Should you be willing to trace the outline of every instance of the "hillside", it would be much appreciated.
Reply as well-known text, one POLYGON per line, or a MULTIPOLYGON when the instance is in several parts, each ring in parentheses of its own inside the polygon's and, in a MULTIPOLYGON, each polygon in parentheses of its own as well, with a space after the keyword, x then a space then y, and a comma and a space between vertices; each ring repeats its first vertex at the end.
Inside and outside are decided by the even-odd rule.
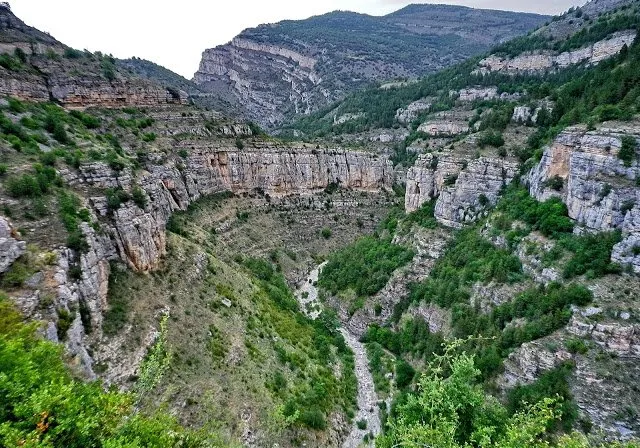
MULTIPOLYGON (((597 0, 556 18, 527 36, 498 44, 493 50, 407 84, 364 89, 283 129, 279 139, 265 134, 256 125, 192 103, 178 87, 195 88, 152 63, 135 60, 130 71, 102 54, 79 53, 27 26, 1 6, 0 85, 4 86, 0 103, 0 446, 140 448, 211 447, 345 447, 634 448, 640 446, 640 84, 640 3, 636 0, 597 0), (22 45, 33 38, 43 47, 28 54, 22 45), (34 85, 52 96, 34 96, 34 85)), ((416 10, 397 13, 408 23, 416 10)))
POLYGON ((271 128, 295 116, 312 112, 357 89, 372 83, 403 78, 412 79, 464 60, 470 56, 482 53, 498 43, 523 34, 544 22, 548 17, 530 14, 483 10, 441 5, 413 5, 382 18, 338 11, 300 21, 286 21, 245 30, 230 43, 205 51, 194 82, 204 89, 215 93, 228 102, 241 106, 247 117, 271 128))

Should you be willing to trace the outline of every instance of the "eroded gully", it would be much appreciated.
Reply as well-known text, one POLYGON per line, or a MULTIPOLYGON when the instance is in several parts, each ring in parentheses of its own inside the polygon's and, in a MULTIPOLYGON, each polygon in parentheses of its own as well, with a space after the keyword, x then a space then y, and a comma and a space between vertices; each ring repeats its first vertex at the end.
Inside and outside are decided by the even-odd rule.
MULTIPOLYGON (((346 329, 341 326, 340 331, 349 347, 354 352, 355 372, 358 384, 357 391, 357 400, 358 410, 352 424, 349 435, 342 445, 343 448, 355 448, 367 445, 362 442, 367 434, 378 435, 381 431, 381 424, 378 409, 378 397, 375 391, 373 378, 368 366, 368 360, 365 347, 358 339, 346 329), (363 430, 358 426, 358 422, 366 421, 366 426, 363 430)), ((311 271, 305 283, 296 290, 296 297, 300 304, 303 312, 313 319, 317 318, 321 311, 323 306, 318 299, 318 290, 315 286, 320 272, 325 264, 321 264, 311 271)), ((372 440, 369 445, 373 446, 372 440)))

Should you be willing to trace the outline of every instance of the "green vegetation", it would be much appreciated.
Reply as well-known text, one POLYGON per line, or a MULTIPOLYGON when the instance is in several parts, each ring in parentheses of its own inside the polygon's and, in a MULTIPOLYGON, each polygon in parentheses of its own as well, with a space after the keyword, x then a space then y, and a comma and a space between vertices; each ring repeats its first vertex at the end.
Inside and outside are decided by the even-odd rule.
POLYGON ((635 138, 629 135, 622 137, 621 146, 619 151, 618 156, 624 163, 624 165, 628 167, 631 166, 632 162, 636 160, 637 156, 636 154, 637 142, 635 138))
POLYGON ((81 204, 80 200, 75 194, 66 192, 60 192, 58 199, 59 209, 61 219, 69 235, 67 241, 67 246, 72 249, 81 252, 87 250, 88 246, 80 227, 81 221, 90 222, 90 215, 88 209, 84 208, 80 208, 81 204))
MULTIPOLYGON (((533 386, 523 386, 510 395, 509 407, 504 406, 484 392, 479 382, 480 374, 473 357, 465 353, 455 354, 463 342, 457 341, 429 363, 419 381, 417 393, 409 394, 397 407, 387 427, 387 431, 376 439, 376 446, 380 448, 403 446, 419 447, 426 446, 454 448, 472 446, 503 448, 531 447, 536 448, 556 447, 585 448, 591 446, 585 437, 577 433, 558 435, 551 429, 561 421, 560 415, 568 415, 567 404, 562 393, 556 398, 553 394, 566 387, 566 370, 562 368, 547 374, 533 386)), ((620 446, 615 443, 609 446, 620 446)))
POLYGON ((10 196, 17 198, 36 198, 49 193, 53 187, 61 185, 61 180, 53 167, 36 164, 34 167, 35 174, 23 174, 19 176, 12 176, 5 180, 4 185, 10 196))
POLYGON ((512 221, 517 220, 522 221, 529 225, 531 230, 539 231, 546 236, 556 237, 562 234, 567 234, 573 232, 573 223, 568 216, 566 205, 558 198, 553 198, 549 199, 544 202, 539 202, 535 198, 531 197, 526 189, 517 185, 513 185, 508 188, 497 206, 497 210, 504 213, 508 219, 501 217, 498 223, 498 227, 502 230, 508 231, 511 230, 512 221))
POLYGON ((388 281, 394 270, 406 264, 413 258, 414 254, 411 250, 392 243, 390 237, 384 238, 373 236, 368 236, 360 239, 353 244, 331 255, 319 278, 318 285, 334 294, 351 289, 359 296, 370 296, 381 290, 388 281))
POLYGON ((308 357, 319 364, 313 369, 305 368, 307 361, 281 347, 277 347, 281 361, 296 370, 301 368, 308 379, 294 388, 274 390, 284 401, 283 417, 315 430, 325 430, 327 426, 326 416, 338 406, 346 412, 351 412, 355 406, 357 383, 355 376, 353 355, 337 330, 338 322, 335 316, 324 313, 316 320, 311 320, 303 316, 298 308, 298 304, 288 287, 282 274, 278 273, 269 262, 261 259, 249 258, 242 262, 257 279, 263 292, 269 301, 262 310, 265 319, 273 324, 279 337, 294 344, 301 343, 306 349, 308 357), (341 362, 343 375, 338 381, 330 366, 338 360, 341 362))
POLYGON ((578 411, 577 406, 572 398, 568 383, 568 379, 573 369, 572 363, 564 363, 557 367, 544 373, 533 383, 529 385, 518 385, 508 393, 508 397, 507 408, 513 413, 521 411, 525 409, 528 403, 537 403, 549 397, 557 398, 557 411, 560 419, 555 422, 558 427, 560 424, 565 431, 570 431, 578 416, 578 411))
POLYGON ((455 304, 468 302, 470 297, 470 287, 473 283, 494 281, 500 283, 514 282, 523 278, 522 267, 518 258, 505 249, 498 248, 478 234, 477 229, 471 228, 459 232, 443 256, 439 259, 426 282, 413 287, 410 300, 417 302, 421 301, 432 302, 445 307, 449 307, 455 304))
POLYGON ((181 446, 188 447, 221 446, 212 435, 189 431, 180 426, 174 418, 167 413, 161 412, 146 414, 134 409, 135 395, 118 392, 114 389, 106 391, 99 382, 86 383, 74 378, 62 361, 62 347, 46 341, 39 336, 35 325, 22 324, 22 318, 4 298, 0 298, 0 402, 0 446, 23 446, 84 448, 89 446, 115 448, 170 447, 181 446))
POLYGON ((498 132, 490 130, 483 133, 479 136, 477 140, 477 144, 481 147, 490 146, 497 148, 504 146, 505 142, 502 134, 498 132))

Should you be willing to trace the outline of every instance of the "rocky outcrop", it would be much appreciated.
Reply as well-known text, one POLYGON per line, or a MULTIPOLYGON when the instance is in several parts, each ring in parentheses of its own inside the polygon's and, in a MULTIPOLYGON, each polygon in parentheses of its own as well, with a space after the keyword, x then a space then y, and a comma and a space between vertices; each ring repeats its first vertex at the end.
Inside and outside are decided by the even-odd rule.
POLYGON ((132 202, 127 202, 116 210, 111 211, 107 209, 104 197, 92 197, 93 207, 103 216, 112 215, 112 234, 120 255, 134 270, 146 272, 156 268, 166 249, 165 226, 173 211, 184 210, 194 201, 206 195, 227 191, 239 194, 254 191, 259 191, 273 197, 297 194, 311 194, 323 190, 330 184, 334 183, 346 188, 368 191, 389 190, 393 184, 393 168, 389 160, 369 153, 338 150, 313 150, 301 148, 286 148, 267 145, 249 150, 240 150, 221 145, 190 150, 186 159, 171 160, 165 164, 148 166, 147 171, 136 179, 127 171, 116 173, 103 163, 93 163, 82 166, 80 177, 71 181, 75 184, 85 184, 101 188, 123 188, 129 191, 135 183, 142 188, 149 200, 147 206, 143 210, 132 202))
POLYGON ((498 379, 498 385, 504 389, 510 389, 519 384, 528 384, 532 383, 543 373, 556 367, 572 358, 571 354, 564 350, 559 350, 553 353, 541 343, 536 341, 523 344, 508 356, 504 363, 504 372, 498 379))
POLYGON ((420 155, 415 165, 407 172, 407 185, 405 199, 405 209, 408 213, 415 210, 425 203, 436 198, 435 217, 441 223, 449 227, 459 228, 466 223, 470 223, 484 216, 490 206, 496 204, 500 190, 512 181, 517 172, 517 164, 500 159, 482 157, 478 159, 468 162, 451 155, 438 156, 431 154, 420 155))
POLYGON ((593 231, 610 231, 616 229, 623 230, 626 239, 614 249, 614 261, 630 263, 636 272, 640 272, 640 257, 634 252, 640 231, 640 191, 637 187, 636 180, 640 175, 640 165, 634 160, 627 167, 618 156, 624 136, 632 137, 638 141, 640 128, 637 123, 633 122, 622 125, 604 125, 594 131, 587 131, 581 127, 568 128, 546 149, 539 164, 535 166, 526 178, 531 194, 539 200, 544 200, 553 196, 560 197, 567 206, 569 216, 587 229, 593 231), (549 181, 555 178, 562 179, 564 187, 559 191, 549 188, 549 181))
POLYGON ((419 100, 411 103, 407 106, 405 108, 401 108, 396 111, 396 115, 395 117, 397 121, 403 124, 409 124, 419 116, 419 114, 430 109, 432 105, 432 102, 427 100, 419 100))
POLYGON ((558 54, 550 52, 541 52, 527 53, 511 58, 492 55, 480 61, 479 66, 473 73, 484 74, 495 72, 499 72, 511 74, 540 72, 564 68, 581 63, 596 64, 619 53, 624 46, 630 46, 634 41, 638 32, 634 30, 627 30, 615 33, 608 38, 577 50, 558 54))
POLYGON ((101 56, 80 52, 74 53, 74 57, 66 57, 65 52, 70 49, 50 36, 26 25, 12 13, 10 9, 0 6, 0 32, 2 36, 0 47, 0 53, 13 55, 16 50, 21 50, 24 56, 22 61, 12 69, 0 68, 0 95, 11 96, 24 100, 37 102, 48 101, 56 101, 65 106, 78 108, 95 107, 156 106, 170 104, 187 104, 187 93, 174 89, 169 89, 153 82, 131 76, 127 71, 118 71, 112 61, 101 56))
POLYGON ((123 77, 115 81, 108 81, 97 76, 93 77, 87 76, 80 77, 58 76, 50 76, 47 85, 51 98, 68 108, 80 108, 93 107, 114 108, 130 106, 147 107, 175 104, 187 104, 187 93, 181 91, 170 91, 166 88, 138 79, 128 79, 123 77))
POLYGON ((0 216, 0 274, 6 272, 13 262, 26 252, 26 242, 17 240, 17 232, 6 218, 0 216))
POLYGON ((433 136, 454 136, 464 134, 469 132, 469 127, 466 122, 437 119, 435 120, 431 120, 420 125, 417 131, 433 136))
POLYGON ((603 349, 611 353, 621 357, 640 358, 640 325, 631 323, 611 322, 602 322, 594 323, 588 322, 579 317, 574 315, 567 327, 567 332, 581 338, 589 338, 603 349))
POLYGON ((498 87, 471 87, 473 88, 468 88, 457 91, 451 91, 450 96, 455 97, 462 102, 472 102, 478 100, 490 100, 494 99, 498 97, 498 87))

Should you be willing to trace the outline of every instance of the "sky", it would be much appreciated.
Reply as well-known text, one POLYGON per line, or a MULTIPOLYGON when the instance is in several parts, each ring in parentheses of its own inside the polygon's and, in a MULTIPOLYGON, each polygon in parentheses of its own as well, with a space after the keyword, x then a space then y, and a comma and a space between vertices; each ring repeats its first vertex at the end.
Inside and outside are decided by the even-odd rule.
MULTIPOLYGON (((198 67, 202 50, 226 43, 246 28, 287 19, 301 19, 339 9, 355 11, 375 15, 383 15, 413 3, 426 3, 418 0, 180 0, 173 1, 159 0, 9 0, 13 12, 26 23, 50 34, 65 44, 81 50, 100 51, 121 58, 136 56, 153 61, 191 79, 198 67)), ((427 3, 447 3, 482 8, 524 11, 548 14, 558 14, 573 6, 582 4, 585 0, 434 0, 427 3)))

